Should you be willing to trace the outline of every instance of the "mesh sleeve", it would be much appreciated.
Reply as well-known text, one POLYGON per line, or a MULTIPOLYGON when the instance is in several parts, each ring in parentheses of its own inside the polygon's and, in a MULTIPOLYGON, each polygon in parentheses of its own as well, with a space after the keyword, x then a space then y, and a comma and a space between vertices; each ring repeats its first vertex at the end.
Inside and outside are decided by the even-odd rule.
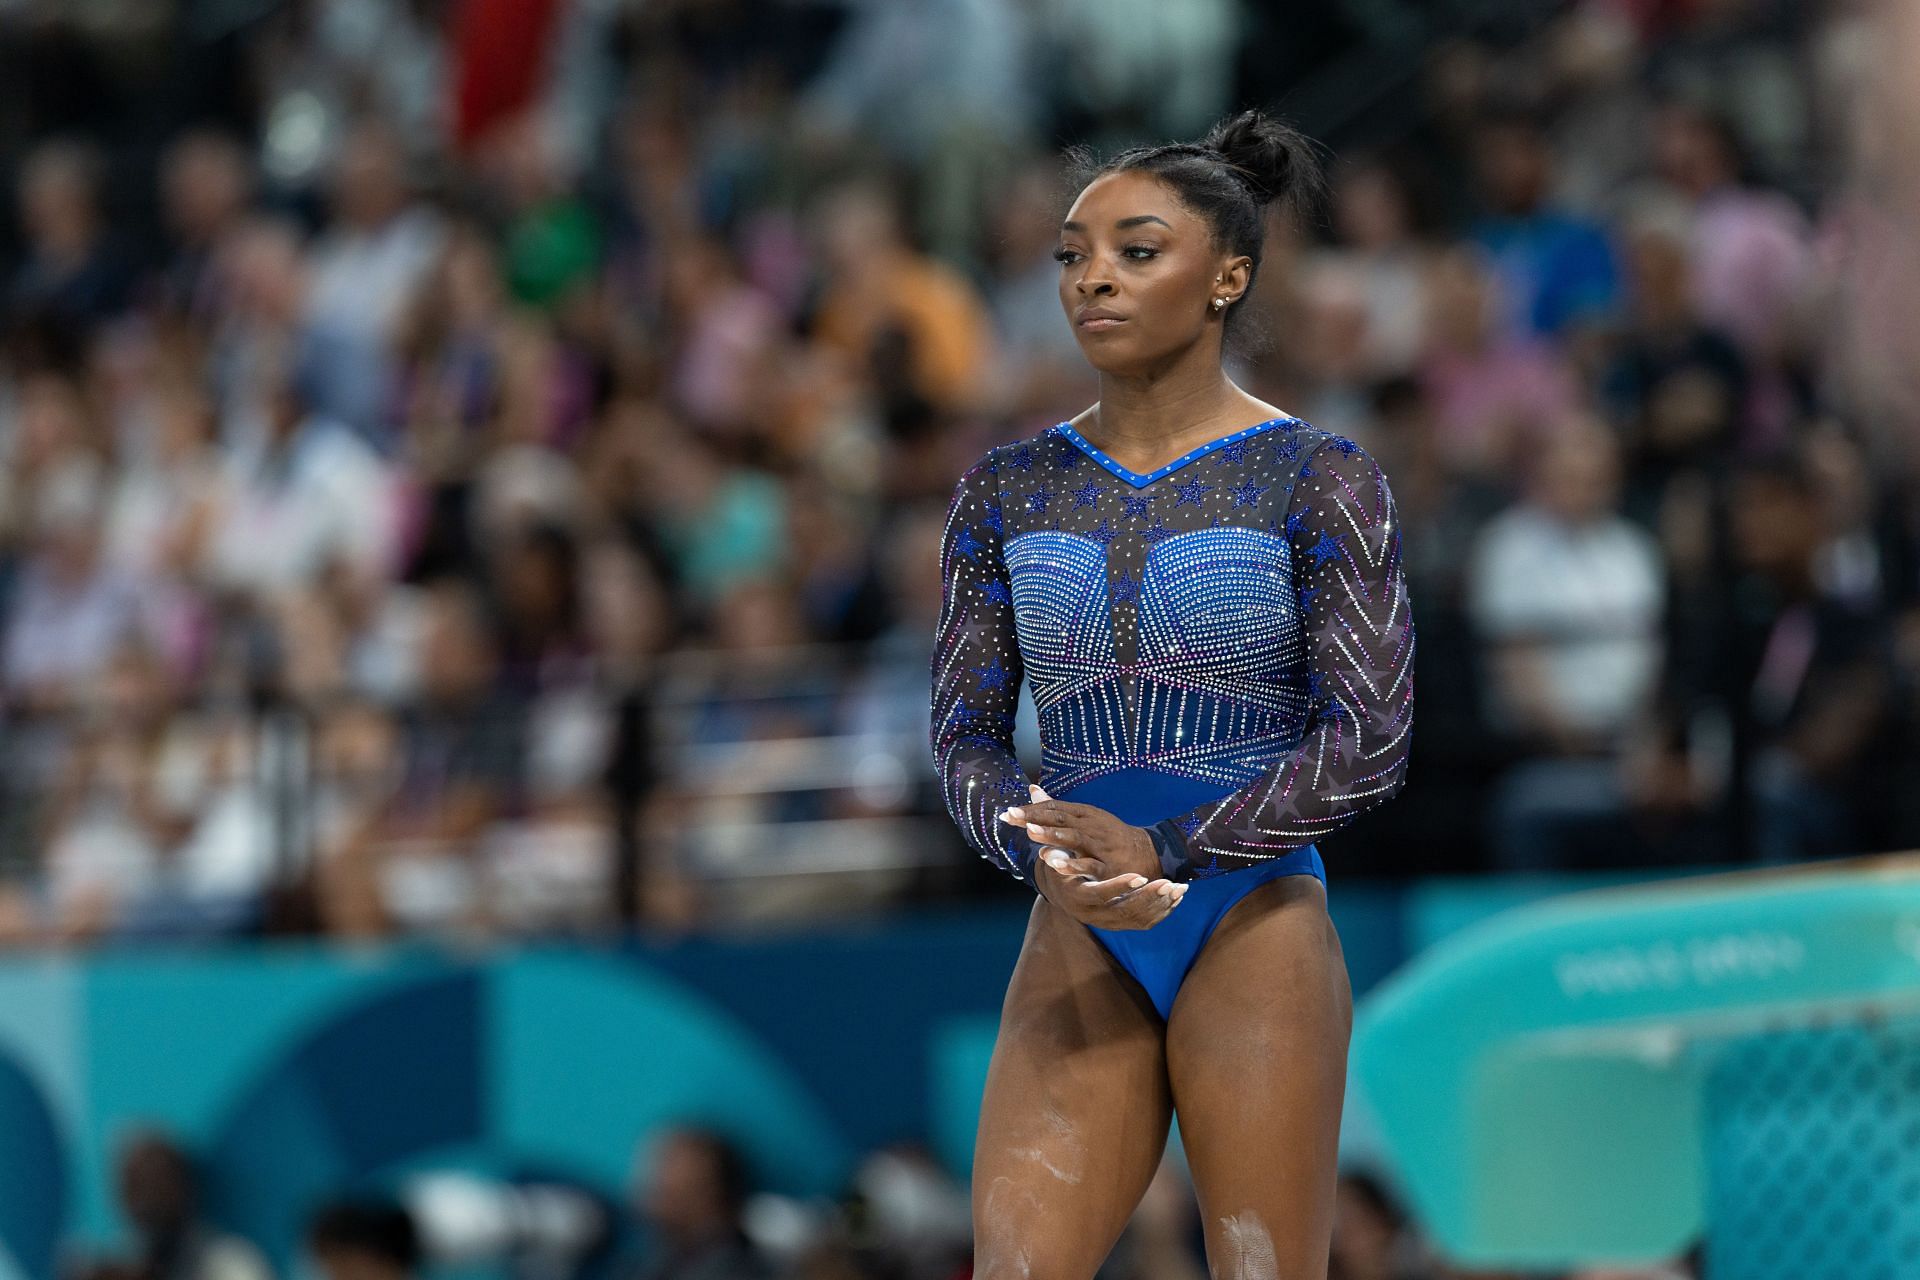
POLYGON ((1305 735, 1296 749, 1239 791, 1148 827, 1168 879, 1187 880, 1227 873, 1315 842, 1397 793, 1404 781, 1412 725, 1414 629, 1402 563, 1400 522, 1386 478, 1373 458, 1353 442, 1335 437, 1318 447, 1303 466, 1293 492, 1286 526, 1307 646, 1310 704, 1305 735))
POLYGON ((946 519, 940 561, 942 599, 932 659, 930 744, 946 808, 966 842, 990 862, 1030 885, 1035 846, 1025 831, 997 819, 1001 809, 1028 801, 1028 779, 1014 753, 1013 730, 1024 667, 1018 647, 1009 577, 1001 552, 1003 524, 992 453, 963 475, 954 490, 946 519))

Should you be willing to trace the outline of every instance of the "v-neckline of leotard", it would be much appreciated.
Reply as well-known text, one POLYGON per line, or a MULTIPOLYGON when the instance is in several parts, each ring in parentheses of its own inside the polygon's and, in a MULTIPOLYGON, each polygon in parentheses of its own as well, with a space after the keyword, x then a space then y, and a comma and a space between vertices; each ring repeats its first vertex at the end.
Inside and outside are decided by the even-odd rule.
POLYGON ((1067 420, 1058 423, 1052 428, 1109 472, 1137 488, 1141 488, 1230 443, 1259 433, 1285 423, 1300 421, 1292 416, 1282 415, 1207 442, 1151 472, 1143 474, 1132 471, 1110 457, 1080 434, 1067 420))

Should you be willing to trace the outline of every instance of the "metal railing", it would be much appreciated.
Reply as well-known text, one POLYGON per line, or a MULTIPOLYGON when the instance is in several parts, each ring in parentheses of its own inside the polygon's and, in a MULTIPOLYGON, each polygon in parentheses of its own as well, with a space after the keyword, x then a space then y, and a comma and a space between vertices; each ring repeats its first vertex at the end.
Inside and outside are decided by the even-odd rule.
MULTIPOLYGON (((421 783, 400 712, 358 704, 372 735, 391 739, 356 766, 343 753, 335 711, 287 701, 178 707, 168 728, 138 748, 111 727, 68 714, 0 724, 0 878, 56 936, 89 895, 121 899, 109 935, 243 932, 271 926, 274 901, 335 893, 342 860, 361 859, 359 894, 373 896, 393 929, 482 921, 498 931, 611 923, 634 914, 639 881, 689 883, 718 908, 748 910, 758 882, 860 879, 849 901, 885 899, 968 863, 939 803, 926 742, 926 660, 894 653, 887 669, 851 647, 807 646, 781 650, 673 652, 659 659, 645 690, 654 784, 645 796, 619 794, 610 757, 573 767, 589 784, 558 807, 506 804, 480 829, 452 838, 377 817, 411 786, 429 788, 415 807, 434 805, 433 782, 421 783)), ((595 739, 611 744, 620 690, 571 695, 603 720, 595 739)), ((539 734, 540 716, 527 716, 526 734, 539 734)))

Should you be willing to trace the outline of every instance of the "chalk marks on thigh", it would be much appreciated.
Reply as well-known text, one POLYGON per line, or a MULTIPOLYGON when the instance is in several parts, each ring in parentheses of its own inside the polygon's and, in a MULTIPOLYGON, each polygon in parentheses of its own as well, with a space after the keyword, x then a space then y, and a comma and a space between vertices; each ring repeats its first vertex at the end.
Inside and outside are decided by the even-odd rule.
POLYGON ((1163 1154, 1172 1115, 1161 1024, 1151 1005, 1089 932, 1045 901, 1038 899, 1008 991, 982 1102, 972 1179, 977 1280, 1091 1280, 1136 1207, 1163 1154))
POLYGON ((1233 906, 1221 921, 1183 984, 1166 1031, 1167 1062, 1182 1138, 1204 1222, 1210 1272, 1218 1280, 1322 1280, 1326 1274, 1337 1169, 1337 1145, 1351 1023, 1351 994, 1338 938, 1326 913, 1324 886, 1313 876, 1289 876, 1263 884, 1233 906))

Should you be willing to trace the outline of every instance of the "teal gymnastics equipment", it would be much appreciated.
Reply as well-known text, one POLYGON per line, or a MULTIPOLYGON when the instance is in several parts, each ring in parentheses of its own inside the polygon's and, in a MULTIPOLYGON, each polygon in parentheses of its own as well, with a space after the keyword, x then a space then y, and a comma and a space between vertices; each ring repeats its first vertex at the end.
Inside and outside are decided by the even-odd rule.
POLYGON ((1561 1268, 1598 1262, 1649 1263, 1703 1246, 1707 1280, 1909 1280, 1920 1275, 1920 855, 1904 854, 1575 893, 1511 911, 1440 942, 1374 991, 1359 1009, 1353 1046, 1354 1078, 1413 1212, 1450 1257, 1473 1266, 1561 1268))

